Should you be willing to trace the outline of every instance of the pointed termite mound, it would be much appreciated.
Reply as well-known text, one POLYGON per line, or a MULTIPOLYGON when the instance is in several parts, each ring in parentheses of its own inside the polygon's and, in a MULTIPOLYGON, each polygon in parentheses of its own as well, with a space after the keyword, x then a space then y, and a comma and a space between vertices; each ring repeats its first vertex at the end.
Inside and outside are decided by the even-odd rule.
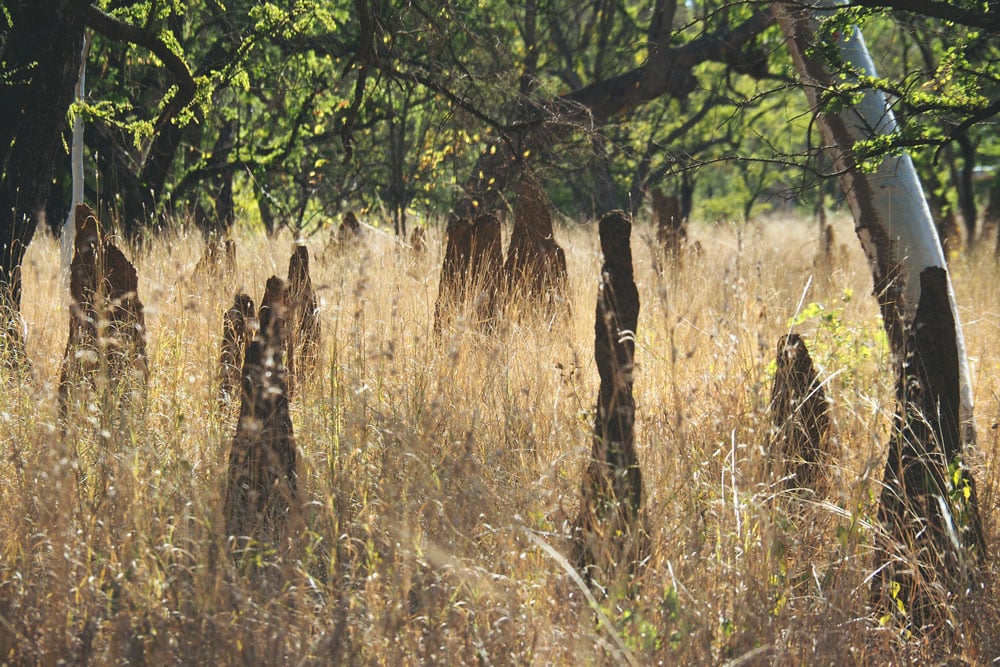
POLYGON ((473 305, 472 316, 477 326, 487 330, 495 325, 501 274, 503 267, 501 229, 499 219, 493 213, 481 213, 473 220, 453 219, 448 223, 447 240, 435 313, 435 330, 439 331, 450 319, 457 309, 473 305))
POLYGON ((297 495, 296 453, 289 407, 283 352, 288 310, 287 289, 281 278, 271 277, 267 282, 259 313, 259 330, 246 350, 241 379, 241 404, 236 433, 233 439, 229 459, 228 486, 225 503, 225 516, 227 535, 235 539, 238 553, 257 544, 267 545, 279 538, 289 513, 295 511, 297 495))
POLYGON ((504 267, 504 273, 508 294, 547 304, 563 299, 567 276, 564 250, 554 241, 552 221, 544 191, 532 177, 526 173, 521 177, 514 212, 514 222, 504 267))
POLYGON ((786 488, 814 492, 820 489, 830 427, 827 399, 804 341, 798 334, 792 333, 780 338, 777 345, 776 368, 770 403, 771 432, 770 451, 775 472, 784 479, 786 488))
POLYGON ((226 403, 237 398, 241 382, 243 362, 245 354, 256 328, 256 319, 254 303, 251 297, 240 292, 235 297, 233 306, 226 311, 223 318, 223 334, 220 358, 219 383, 219 403, 226 403))
POLYGON ((192 275, 193 279, 197 281, 202 281, 215 279, 228 276, 235 272, 236 258, 236 250, 235 241, 230 239, 220 240, 216 235, 211 235, 206 242, 202 256, 196 265, 192 275))
POLYGON ((426 251, 427 245, 426 232, 426 228, 421 226, 415 226, 412 230, 410 235, 409 244, 414 253, 421 254, 426 251))
POLYGON ((317 298, 314 292, 310 274, 308 248, 303 245, 296 245, 289 261, 288 278, 288 294, 290 310, 290 325, 288 350, 289 364, 290 392, 300 387, 314 372, 318 363, 321 328, 317 298))
POLYGON ((592 443, 592 456, 583 478, 581 508, 574 537, 574 555, 577 566, 590 582, 597 578, 607 584, 618 575, 633 572, 647 547, 647 537, 640 517, 643 500, 642 478, 634 443, 633 361, 639 305, 638 291, 634 281, 630 242, 631 224, 623 211, 611 211, 600 219, 599 231, 604 262, 596 309, 595 332, 595 354, 600 380, 592 443))
POLYGON ((341 244, 348 243, 363 236, 363 231, 360 223, 357 217, 353 211, 347 211, 343 217, 341 223, 338 228, 336 238, 337 243, 341 244))
POLYGON ((677 197, 666 195, 660 188, 652 189, 652 217, 656 233, 657 243, 662 254, 665 259, 679 259, 687 239, 686 223, 682 215, 680 202, 677 197))
POLYGON ((973 558, 962 560, 962 552, 983 560, 986 548, 975 483, 962 457, 963 424, 960 419, 960 377, 955 325, 949 302, 946 269, 928 266, 920 274, 920 293, 917 310, 907 336, 904 359, 897 380, 897 412, 883 480, 878 517, 887 534, 885 565, 873 580, 874 596, 892 609, 904 608, 909 626, 921 631, 927 623, 941 623, 942 588, 936 584, 949 576, 962 578, 970 574, 973 558))
POLYGON ((85 384, 91 389, 106 388, 115 396, 127 398, 144 391, 148 373, 143 305, 138 296, 138 282, 136 269, 113 243, 105 237, 94 211, 84 204, 78 204, 75 210, 75 230, 74 253, 70 269, 70 288, 71 292, 69 334, 61 369, 60 388, 60 402, 63 412, 78 386, 85 384))

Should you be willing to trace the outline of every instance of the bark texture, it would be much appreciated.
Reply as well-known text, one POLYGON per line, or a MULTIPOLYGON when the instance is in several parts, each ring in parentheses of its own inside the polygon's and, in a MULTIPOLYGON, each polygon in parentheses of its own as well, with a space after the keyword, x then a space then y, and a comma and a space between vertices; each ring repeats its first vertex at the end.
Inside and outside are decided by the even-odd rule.
POLYGON ((237 555, 257 545, 271 544, 280 537, 289 513, 297 510, 297 482, 295 445, 290 411, 283 351, 288 321, 287 287, 280 278, 272 277, 267 281, 259 312, 260 327, 256 336, 247 348, 243 364, 240 413, 229 456, 228 486, 225 503, 226 534, 236 540, 237 555))
POLYGON ((42 219, 55 165, 61 148, 61 135, 80 69, 85 13, 92 0, 9 0, 0 14, 0 30, 5 37, 0 44, 0 59, 5 65, 5 81, 0 87, 0 340, 6 340, 14 358, 23 359, 20 314, 22 261, 38 224, 42 219))
POLYGON ((574 557, 576 565, 590 582, 600 579, 606 584, 620 574, 633 573, 648 546, 647 537, 640 516, 643 500, 642 476, 634 444, 635 405, 632 391, 635 335, 639 311, 638 291, 634 281, 630 243, 631 225, 623 211, 612 211, 603 216, 599 224, 601 246, 605 260, 597 299, 595 323, 595 354, 600 380, 590 462, 583 476, 581 508, 574 537, 574 557))

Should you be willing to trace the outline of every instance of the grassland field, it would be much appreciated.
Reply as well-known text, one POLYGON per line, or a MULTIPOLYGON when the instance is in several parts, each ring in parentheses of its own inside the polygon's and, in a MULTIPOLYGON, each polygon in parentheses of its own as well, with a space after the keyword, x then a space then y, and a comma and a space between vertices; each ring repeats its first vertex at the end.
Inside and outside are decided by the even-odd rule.
MULTIPOLYGON (((1000 657, 1000 605, 992 591, 997 564, 987 561, 983 588, 952 602, 944 633, 916 638, 870 605, 869 593, 878 544, 875 513, 894 404, 892 365, 872 291, 871 276, 848 219, 836 219, 837 250, 831 265, 816 264, 818 233, 807 219, 770 218, 743 224, 695 224, 689 233, 703 248, 661 274, 653 269, 653 229, 640 218, 632 235, 641 305, 636 351, 637 448, 644 478, 651 553, 629 596, 614 582, 592 602, 568 571, 569 527, 580 502, 580 480, 589 452, 598 376, 593 359, 594 306, 601 262, 595 224, 556 227, 556 239, 567 252, 571 316, 549 320, 516 305, 493 335, 472 328, 460 312, 438 338, 432 330, 444 234, 430 228, 426 253, 416 254, 383 231, 369 228, 362 243, 328 247, 326 234, 307 238, 323 325, 321 371, 291 399, 305 529, 292 549, 273 555, 255 575, 246 574, 227 557, 221 509, 237 408, 216 403, 221 316, 239 289, 259 300, 267 276, 286 274, 293 238, 239 231, 237 271, 213 281, 191 277, 204 241, 181 226, 128 253, 137 266, 146 314, 151 375, 146 400, 124 414, 109 415, 97 404, 60 419, 55 396, 69 319, 56 239, 40 235, 27 251, 22 308, 31 373, 4 371, 0 409, 0 664, 480 664, 692 664, 801 665, 993 663, 1000 657), (822 494, 798 505, 790 503, 767 467, 768 403, 777 339, 792 328, 804 335, 832 403, 833 455, 822 494)), ((971 363, 978 442, 973 461, 989 543, 995 552, 1000 464, 1000 269, 988 248, 954 255, 951 269, 971 363)))

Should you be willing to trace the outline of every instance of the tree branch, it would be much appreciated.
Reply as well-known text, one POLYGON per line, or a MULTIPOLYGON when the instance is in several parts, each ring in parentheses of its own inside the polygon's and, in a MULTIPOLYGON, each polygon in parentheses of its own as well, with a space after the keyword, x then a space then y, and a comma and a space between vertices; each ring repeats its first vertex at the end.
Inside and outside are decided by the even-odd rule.
POLYGON ((193 77, 186 63, 158 37, 145 30, 129 25, 106 13, 94 5, 88 5, 85 14, 85 20, 87 26, 113 40, 135 44, 148 50, 160 59, 176 81, 179 91, 157 120, 155 126, 156 132, 161 128, 194 99, 197 87, 193 77))
POLYGON ((942 2, 935 0, 853 0, 853 5, 875 8, 882 8, 908 12, 942 20, 950 21, 963 25, 993 32, 1000 30, 1000 13, 965 9, 950 2, 942 2))

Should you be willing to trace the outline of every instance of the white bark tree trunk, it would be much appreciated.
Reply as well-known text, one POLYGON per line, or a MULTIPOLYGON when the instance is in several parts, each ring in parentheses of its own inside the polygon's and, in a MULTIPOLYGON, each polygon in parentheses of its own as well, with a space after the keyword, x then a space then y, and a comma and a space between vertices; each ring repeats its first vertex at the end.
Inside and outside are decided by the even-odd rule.
MULTIPOLYGON (((842 5, 835 0, 815 0, 811 6, 778 2, 771 6, 782 32, 854 217, 856 231, 873 271, 874 287, 897 366, 897 413, 878 514, 889 535, 886 562, 876 578, 877 595, 892 595, 893 602, 905 600, 909 624, 924 625, 935 607, 921 582, 927 577, 964 570, 966 549, 981 556, 985 550, 974 482, 965 468, 954 480, 948 466, 962 463, 965 449, 974 442, 971 387, 962 330, 944 254, 929 207, 909 155, 884 157, 872 173, 861 171, 854 147, 857 142, 897 131, 896 121, 884 94, 868 88, 854 104, 836 105, 837 111, 824 112, 826 98, 840 81, 816 48, 818 17, 842 5), (896 567, 896 563, 916 560, 918 574, 896 567)), ((877 76, 859 29, 851 28, 849 34, 837 36, 836 50, 844 63, 865 76, 877 76)))
MULTIPOLYGON (((77 204, 83 203, 85 178, 84 169, 84 121, 78 112, 73 120, 71 154, 72 199, 67 218, 62 228, 61 239, 61 268, 64 279, 68 280, 70 264, 72 259, 75 238, 75 209, 77 204)), ((87 29, 84 36, 79 77, 75 92, 75 100, 82 101, 85 97, 85 77, 86 63, 93 34, 87 29)))

